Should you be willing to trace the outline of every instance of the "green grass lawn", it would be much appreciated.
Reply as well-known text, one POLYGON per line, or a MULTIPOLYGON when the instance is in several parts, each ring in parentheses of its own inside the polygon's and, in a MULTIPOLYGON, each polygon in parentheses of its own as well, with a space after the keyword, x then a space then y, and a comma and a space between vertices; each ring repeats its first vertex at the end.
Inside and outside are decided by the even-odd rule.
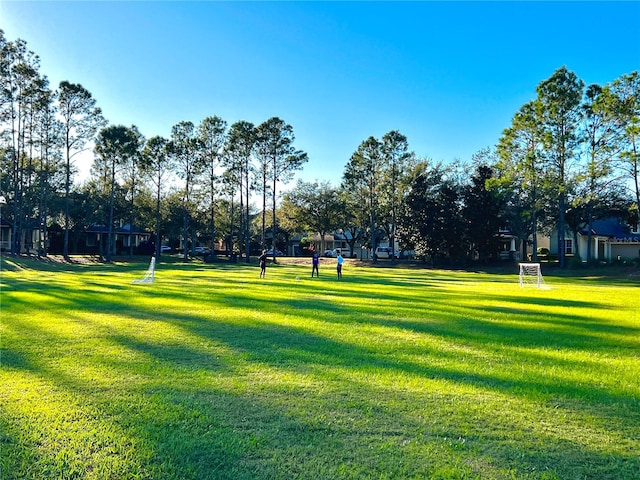
POLYGON ((333 266, 321 265, 321 278, 310 279, 310 265, 269 265, 266 279, 260 279, 257 265, 159 263, 154 285, 131 284, 147 270, 144 264, 84 265, 53 264, 6 257, 2 259, 0 409, 1 479, 432 479, 640 479, 640 284, 637 277, 601 278, 545 276, 551 290, 518 287, 517 274, 495 274, 345 265, 343 281, 337 282, 333 266))

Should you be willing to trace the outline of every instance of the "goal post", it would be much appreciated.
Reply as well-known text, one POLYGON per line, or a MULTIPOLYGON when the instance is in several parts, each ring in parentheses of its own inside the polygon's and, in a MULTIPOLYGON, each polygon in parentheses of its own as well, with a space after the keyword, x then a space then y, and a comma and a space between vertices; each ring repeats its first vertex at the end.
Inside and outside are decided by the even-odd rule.
POLYGON ((151 258, 151 259, 149 267, 147 271, 142 279, 134 280, 131 282, 135 284, 148 283, 152 283, 154 282, 155 272, 155 260, 156 260, 155 256, 151 258))
POLYGON ((520 287, 527 285, 534 285, 538 288, 544 288, 545 286, 544 279, 541 272, 540 263, 519 263, 519 283, 520 287))

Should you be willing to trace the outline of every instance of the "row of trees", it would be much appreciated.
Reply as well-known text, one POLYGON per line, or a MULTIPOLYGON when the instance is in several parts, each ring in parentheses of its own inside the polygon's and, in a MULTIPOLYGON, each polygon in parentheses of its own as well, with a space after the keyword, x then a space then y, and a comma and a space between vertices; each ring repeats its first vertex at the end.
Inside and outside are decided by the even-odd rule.
POLYGON ((557 230, 560 262, 564 264, 564 234, 604 216, 636 214, 640 200, 637 138, 640 127, 638 72, 625 75, 607 85, 584 88, 584 83, 564 67, 538 85, 536 98, 521 107, 495 148, 477 153, 468 165, 457 162, 447 165, 417 158, 404 135, 397 131, 364 140, 346 164, 341 185, 300 182, 280 199, 279 184, 289 182, 308 160, 305 153, 295 148, 293 128, 277 116, 257 125, 241 120, 230 125, 218 116, 206 117, 199 125, 185 120, 173 126, 170 138, 155 136, 146 140, 135 126, 109 125, 90 93, 83 86, 64 81, 54 90, 39 69, 39 61, 22 40, 8 42, 0 30, 0 161, 0 190, 9 198, 2 217, 11 221, 11 253, 34 250, 46 255, 50 239, 62 237, 61 245, 54 246, 66 256, 77 249, 82 233, 91 225, 106 225, 106 240, 100 243, 100 254, 110 261, 113 250, 114 225, 128 224, 131 234, 138 228, 154 231, 157 256, 164 237, 184 247, 184 259, 197 244, 215 245, 223 239, 227 250, 238 250, 247 260, 253 248, 284 247, 293 232, 325 234, 342 229, 354 252, 357 242, 374 249, 384 237, 392 248, 408 249, 425 258, 494 258, 499 247, 496 232, 504 226, 520 238, 523 249, 532 237, 535 252, 537 232, 557 230), (73 183, 77 156, 93 146, 94 158, 90 180, 80 186, 73 183))
MULTIPOLYGON (((505 129, 496 148, 477 152, 470 165, 456 163, 445 166, 416 158, 409 150, 406 137, 394 130, 379 139, 371 137, 363 142, 347 164, 340 187, 300 183, 284 200, 298 223, 321 234, 337 229, 350 230, 350 239, 374 248, 382 236, 388 238, 391 247, 398 240, 404 249, 414 250, 418 256, 434 260, 439 257, 487 259, 496 256, 500 243, 498 231, 506 229, 520 240, 523 259, 530 238, 535 258, 539 231, 549 235, 556 231, 560 266, 565 264, 565 237, 572 232, 575 237, 582 227, 591 235, 593 221, 617 215, 630 223, 640 224, 640 156, 637 148, 640 131, 640 77, 637 71, 623 76, 604 86, 585 84, 563 66, 538 85, 536 98, 522 106, 513 118, 512 125, 505 129)), ((585 258, 590 261, 592 252, 589 248, 585 258)))
POLYGON ((0 58, 1 85, 0 109, 2 174, 0 186, 9 195, 12 226, 11 253, 34 250, 46 255, 49 226, 58 224, 64 230, 63 253, 68 258, 70 251, 70 233, 75 231, 76 237, 90 225, 107 225, 106 245, 100 242, 100 253, 109 261, 113 252, 114 225, 127 221, 132 234, 136 225, 155 226, 157 255, 160 254, 161 237, 167 233, 167 217, 181 216, 185 260, 188 254, 186 246, 194 248, 201 238, 192 222, 193 218, 207 216, 209 242, 213 245, 220 234, 216 229, 217 208, 230 218, 225 234, 230 244, 234 239, 248 260, 250 252, 251 199, 256 193, 262 197, 262 219, 261 246, 266 246, 266 213, 269 200, 272 208, 272 225, 277 225, 275 218, 278 183, 287 183, 307 160, 307 155, 294 147, 293 128, 276 116, 256 126, 249 122, 239 121, 228 127, 224 120, 216 116, 206 118, 198 126, 186 120, 174 126, 169 139, 158 136, 146 140, 135 126, 108 125, 91 94, 80 85, 62 81, 56 90, 51 89, 47 77, 40 74, 38 56, 28 50, 25 41, 8 42, 0 30, 0 58), (89 183, 74 188, 75 158, 93 144, 95 157, 89 183))
POLYGON ((64 81, 55 92, 50 89, 48 79, 39 73, 39 58, 27 48, 25 41, 7 42, 0 29, 0 124, 3 128, 0 132, 0 145, 2 189, 10 197, 12 209, 11 250, 15 255, 20 244, 35 227, 40 229, 42 238, 46 238, 50 217, 52 196, 62 197, 64 201, 56 207, 56 214, 62 218, 65 227, 64 246, 67 256, 74 168, 74 159, 86 146, 105 122, 90 93, 81 86, 64 81))
POLYGON ((128 191, 130 199, 131 224, 138 218, 144 218, 145 206, 147 211, 151 210, 144 200, 152 190, 155 201, 156 254, 160 254, 161 234, 168 224, 162 208, 164 199, 175 198, 172 218, 181 217, 183 253, 186 261, 189 245, 193 251, 197 243, 206 242, 213 247, 220 236, 228 238, 228 250, 234 250, 233 239, 237 241, 237 247, 248 259, 251 251, 251 198, 259 193, 262 201, 262 223, 260 247, 267 247, 266 224, 267 207, 271 201, 273 219, 275 215, 278 182, 287 183, 307 160, 307 154, 294 148, 293 128, 280 118, 272 117, 258 126, 246 121, 239 121, 227 128, 227 122, 217 116, 206 118, 197 126, 187 120, 174 125, 170 139, 155 135, 146 142, 134 127, 113 126, 103 129, 98 136, 95 149, 97 156, 94 166, 108 182, 110 213, 108 225, 112 225, 114 194, 117 188, 124 188, 125 197, 128 191), (137 180, 150 182, 141 186, 143 198, 135 203, 134 194, 137 180), (217 229, 219 216, 228 216, 227 228, 217 229), (118 183, 118 170, 122 174, 118 183))
POLYGON ((364 141, 347 166, 340 186, 335 187, 326 182, 300 182, 289 192, 284 195, 280 216, 283 223, 295 229, 319 233, 322 240, 328 232, 342 231, 353 253, 357 244, 375 250, 382 239, 387 240, 392 249, 411 250, 419 257, 435 262, 443 258, 448 262, 473 259, 487 261, 497 257, 501 242, 497 234, 502 226, 504 202, 488 182, 493 176, 493 169, 484 163, 487 152, 476 155, 475 167, 467 167, 459 163, 447 165, 417 159, 405 149, 406 139, 395 130, 385 135, 381 142, 372 137, 364 141), (387 148, 391 139, 402 140, 392 156, 387 148))
MULTIPOLYGON (((640 137, 640 76, 637 71, 625 75, 604 86, 594 84, 587 87, 575 74, 562 67, 549 78, 538 85, 536 98, 522 106, 513 118, 512 125, 506 129, 497 147, 498 157, 495 188, 500 190, 507 203, 508 223, 512 231, 522 238, 532 237, 535 252, 538 226, 552 223, 555 227, 560 265, 565 266, 565 237, 569 231, 576 233, 583 224, 591 235, 591 226, 594 220, 615 214, 627 217, 636 224, 640 223, 640 153, 638 149, 640 137)), ((586 253, 587 260, 591 259, 591 248, 586 253)))
POLYGON ((362 142, 345 167, 342 185, 338 188, 334 188, 328 183, 311 183, 299 182, 296 187, 285 195, 283 200, 282 219, 293 228, 319 233, 324 247, 324 239, 326 234, 339 229, 349 233, 346 236, 353 253, 356 242, 370 248, 376 248, 382 235, 388 238, 391 246, 395 246, 398 215, 407 186, 407 181, 416 164, 415 155, 409 151, 408 139, 398 131, 390 131, 379 140, 372 136, 362 142))

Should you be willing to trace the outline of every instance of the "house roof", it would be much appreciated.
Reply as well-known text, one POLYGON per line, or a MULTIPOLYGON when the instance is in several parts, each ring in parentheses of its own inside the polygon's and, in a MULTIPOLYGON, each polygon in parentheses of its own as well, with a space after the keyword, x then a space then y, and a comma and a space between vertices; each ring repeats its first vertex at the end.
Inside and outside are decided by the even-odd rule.
MULTIPOLYGON (((351 233, 347 231, 343 232, 337 232, 335 231, 330 233, 326 233, 324 237, 325 241, 349 241, 352 237, 351 233)), ((320 241, 321 237, 319 233, 315 232, 312 237, 313 241, 320 241)))
MULTIPOLYGON (((112 233, 123 235, 129 235, 130 233, 134 235, 151 235, 147 231, 135 229, 135 226, 132 232, 130 232, 129 224, 125 226, 118 228, 112 230, 112 233)), ((107 226, 103 225, 92 225, 86 228, 86 233, 101 233, 106 234, 109 230, 107 226)))
MULTIPOLYGON (((629 232, 629 228, 622 220, 615 218, 592 221, 591 230, 592 235, 604 236, 612 238, 621 238, 632 239, 632 241, 640 241, 640 234, 632 234, 629 232)), ((588 231, 585 226, 580 234, 584 236, 588 235, 588 231)))

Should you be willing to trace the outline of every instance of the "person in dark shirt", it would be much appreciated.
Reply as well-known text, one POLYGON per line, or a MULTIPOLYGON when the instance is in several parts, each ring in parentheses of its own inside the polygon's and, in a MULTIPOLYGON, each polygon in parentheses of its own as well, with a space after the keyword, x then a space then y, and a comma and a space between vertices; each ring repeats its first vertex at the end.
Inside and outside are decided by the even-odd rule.
POLYGON ((314 251, 312 259, 312 279, 315 271, 317 277, 319 277, 319 257, 318 253, 314 251))
POLYGON ((263 249, 262 253, 259 258, 260 270, 260 278, 264 278, 266 274, 266 267, 267 251, 263 249))

